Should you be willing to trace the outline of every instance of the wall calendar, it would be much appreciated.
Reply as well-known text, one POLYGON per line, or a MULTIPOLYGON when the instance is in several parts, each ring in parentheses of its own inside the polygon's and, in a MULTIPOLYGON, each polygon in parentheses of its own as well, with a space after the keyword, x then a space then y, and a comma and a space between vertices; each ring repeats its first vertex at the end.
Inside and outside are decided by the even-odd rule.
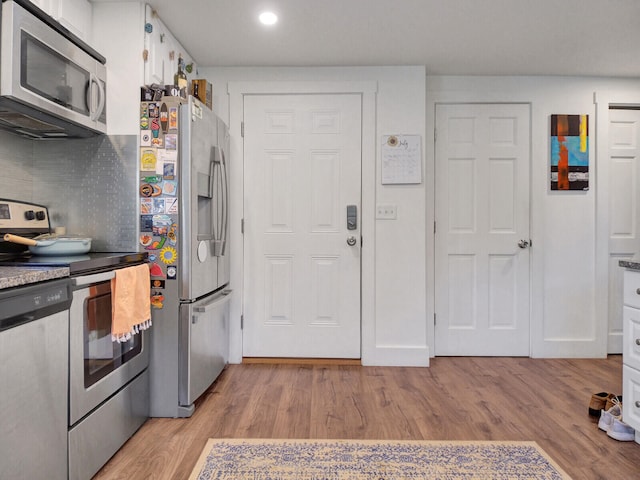
POLYGON ((381 170, 381 180, 382 184, 418 184, 422 183, 422 168, 421 135, 386 135, 382 137, 381 154, 382 167, 381 170))

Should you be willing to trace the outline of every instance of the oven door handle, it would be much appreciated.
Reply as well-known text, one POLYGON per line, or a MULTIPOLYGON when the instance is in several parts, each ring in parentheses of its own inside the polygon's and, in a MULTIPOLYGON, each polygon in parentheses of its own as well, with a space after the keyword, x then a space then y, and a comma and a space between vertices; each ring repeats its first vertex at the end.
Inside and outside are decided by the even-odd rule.
POLYGON ((79 287, 102 282, 108 281, 115 278, 115 271, 106 272, 76 277, 72 278, 72 282, 74 286, 79 287))

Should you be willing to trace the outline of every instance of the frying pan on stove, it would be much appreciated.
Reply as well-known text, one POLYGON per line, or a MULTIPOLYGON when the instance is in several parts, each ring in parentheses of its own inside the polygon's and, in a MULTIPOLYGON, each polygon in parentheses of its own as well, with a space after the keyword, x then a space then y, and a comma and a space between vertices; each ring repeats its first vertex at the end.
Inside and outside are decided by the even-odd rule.
POLYGON ((3 238, 6 241, 20 244, 28 246, 30 252, 34 255, 61 256, 72 255, 80 255, 89 252, 92 238, 62 237, 47 235, 43 235, 33 238, 28 238, 10 234, 5 234, 3 238))

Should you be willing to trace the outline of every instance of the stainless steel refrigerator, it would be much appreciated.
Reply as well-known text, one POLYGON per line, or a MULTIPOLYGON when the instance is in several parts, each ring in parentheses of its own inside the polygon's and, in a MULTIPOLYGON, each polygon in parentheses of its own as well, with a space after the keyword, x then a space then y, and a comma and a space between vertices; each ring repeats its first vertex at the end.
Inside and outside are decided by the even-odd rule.
POLYGON ((229 260, 228 229, 228 163, 226 155, 229 139, 227 127, 208 107, 192 96, 187 98, 164 96, 156 101, 142 101, 140 111, 140 248, 149 251, 151 263, 152 317, 150 364, 150 414, 154 417, 190 417, 194 410, 194 402, 214 381, 227 363, 229 336, 229 260))

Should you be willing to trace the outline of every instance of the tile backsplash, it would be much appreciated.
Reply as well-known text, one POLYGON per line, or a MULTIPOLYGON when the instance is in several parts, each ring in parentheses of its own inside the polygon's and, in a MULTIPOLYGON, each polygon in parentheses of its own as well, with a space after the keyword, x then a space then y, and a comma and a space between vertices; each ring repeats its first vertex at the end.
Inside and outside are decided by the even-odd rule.
POLYGON ((33 189, 32 168, 33 162, 33 141, 24 139, 16 135, 2 131, 0 131, 0 198, 15 199, 32 202, 33 189))
POLYGON ((92 251, 137 251, 138 211, 137 137, 133 135, 106 136, 102 135, 86 139, 72 139, 45 141, 28 140, 8 133, 0 132, 0 197, 23 200, 45 205, 49 208, 51 227, 64 226, 68 234, 92 237, 92 251))

